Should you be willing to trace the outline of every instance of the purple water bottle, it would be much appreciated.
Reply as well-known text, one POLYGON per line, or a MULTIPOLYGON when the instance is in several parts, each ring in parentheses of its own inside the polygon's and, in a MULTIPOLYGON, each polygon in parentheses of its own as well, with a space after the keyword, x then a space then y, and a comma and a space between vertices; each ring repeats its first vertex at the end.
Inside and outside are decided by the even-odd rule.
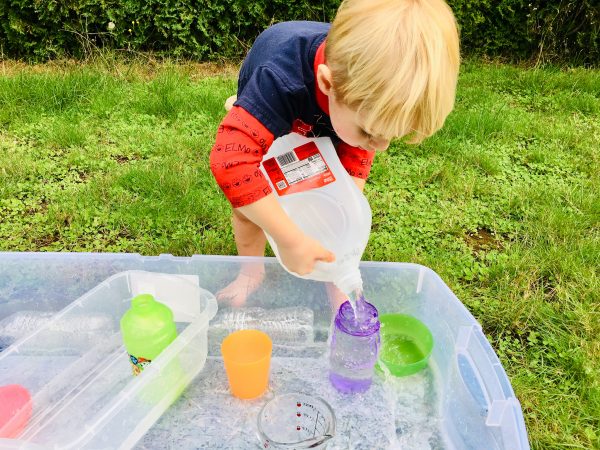
POLYGON ((365 392, 371 385, 374 368, 380 346, 380 324, 377 310, 372 304, 362 301, 357 302, 357 318, 349 301, 346 301, 339 309, 335 319, 330 351, 330 380, 334 387, 341 392, 350 393, 365 392))

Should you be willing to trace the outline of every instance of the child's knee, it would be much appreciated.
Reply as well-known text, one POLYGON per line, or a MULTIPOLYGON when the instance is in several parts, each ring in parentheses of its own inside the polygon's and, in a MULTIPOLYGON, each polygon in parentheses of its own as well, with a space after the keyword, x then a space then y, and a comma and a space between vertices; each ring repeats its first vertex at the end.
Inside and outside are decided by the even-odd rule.
POLYGON ((251 221, 244 215, 234 208, 232 211, 232 218, 233 222, 239 224, 243 226, 250 226, 255 224, 251 221))

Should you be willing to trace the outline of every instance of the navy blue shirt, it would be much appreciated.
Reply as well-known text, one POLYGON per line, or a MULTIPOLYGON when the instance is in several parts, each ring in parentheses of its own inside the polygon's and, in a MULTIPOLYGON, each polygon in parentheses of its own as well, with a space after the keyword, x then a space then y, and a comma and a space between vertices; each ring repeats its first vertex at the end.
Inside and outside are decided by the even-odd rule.
POLYGON ((234 105, 240 106, 260 121, 276 138, 289 133, 297 119, 313 127, 309 136, 330 136, 334 142, 339 140, 332 127, 329 117, 318 105, 315 93, 315 83, 314 62, 317 49, 325 39, 330 28, 330 24, 326 23, 302 21, 276 23, 264 31, 259 35, 245 59, 240 71, 238 82, 237 100, 234 105))

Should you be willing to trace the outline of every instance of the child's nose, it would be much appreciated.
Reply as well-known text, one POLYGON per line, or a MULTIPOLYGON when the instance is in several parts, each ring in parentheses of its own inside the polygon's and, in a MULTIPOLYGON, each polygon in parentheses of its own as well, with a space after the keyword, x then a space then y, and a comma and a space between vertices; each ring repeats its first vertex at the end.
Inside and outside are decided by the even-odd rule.
POLYGON ((370 150, 384 151, 385 150, 389 147, 390 142, 391 141, 386 139, 380 138, 372 138, 369 143, 370 150))

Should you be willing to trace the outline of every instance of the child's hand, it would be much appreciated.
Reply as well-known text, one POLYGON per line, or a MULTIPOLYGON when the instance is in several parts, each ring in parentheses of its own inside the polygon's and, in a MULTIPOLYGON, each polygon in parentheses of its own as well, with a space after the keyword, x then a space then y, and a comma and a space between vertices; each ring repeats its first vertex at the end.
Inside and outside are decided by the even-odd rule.
POLYGON ((335 255, 331 252, 322 247, 318 241, 303 234, 300 239, 291 245, 284 245, 277 243, 280 257, 282 262, 288 270, 299 275, 305 275, 313 271, 316 261, 331 262, 335 261, 335 255))

